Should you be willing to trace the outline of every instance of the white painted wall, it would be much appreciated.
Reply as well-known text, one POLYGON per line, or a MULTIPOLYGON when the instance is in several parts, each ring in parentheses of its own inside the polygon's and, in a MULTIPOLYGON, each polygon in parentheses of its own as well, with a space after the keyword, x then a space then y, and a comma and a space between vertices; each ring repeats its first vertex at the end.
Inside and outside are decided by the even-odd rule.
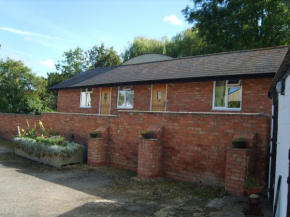
POLYGON ((278 127, 277 152, 276 171, 275 192, 277 188, 278 177, 281 175, 282 176, 279 200, 276 217, 286 217, 287 207, 288 186, 287 182, 288 172, 288 152, 290 148, 290 76, 287 76, 285 83, 285 95, 279 94, 278 98, 279 102, 278 119, 278 127))

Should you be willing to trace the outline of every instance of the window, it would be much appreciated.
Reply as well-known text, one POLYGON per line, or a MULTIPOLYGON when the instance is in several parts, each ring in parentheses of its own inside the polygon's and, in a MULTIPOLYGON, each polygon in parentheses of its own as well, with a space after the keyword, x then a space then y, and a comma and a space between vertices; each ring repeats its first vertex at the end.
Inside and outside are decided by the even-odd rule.
POLYGON ((80 107, 89 107, 90 109, 91 105, 92 89, 93 88, 82 88, 81 90, 80 103, 80 107))
POLYGON ((117 107, 120 108, 133 108, 133 104, 134 92, 133 86, 121 86, 119 87, 118 96, 118 100, 117 107))
POLYGON ((241 106, 242 90, 241 81, 239 80, 229 80, 225 81, 215 81, 214 84, 213 108, 214 109, 218 109, 225 110, 223 109, 230 110, 241 110, 241 106))

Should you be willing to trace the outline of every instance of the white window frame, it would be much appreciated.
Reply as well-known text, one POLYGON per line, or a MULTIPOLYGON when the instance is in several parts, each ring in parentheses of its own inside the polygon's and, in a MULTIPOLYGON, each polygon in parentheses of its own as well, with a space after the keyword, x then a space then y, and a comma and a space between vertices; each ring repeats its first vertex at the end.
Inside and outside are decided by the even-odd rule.
MULTIPOLYGON (((117 104, 117 108, 120 109, 133 109, 134 103, 134 86, 133 85, 129 85, 127 86, 132 86, 133 90, 133 101, 132 105, 133 103, 132 107, 127 106, 119 106, 119 100, 120 86, 118 86, 118 91, 117 104)), ((125 104, 124 102, 125 105, 126 105, 126 95, 128 94, 125 94, 124 99, 125 104)))
POLYGON ((242 109, 242 82, 240 79, 239 82, 240 82, 239 85, 234 85, 228 84, 229 80, 224 80, 226 81, 225 94, 225 107, 215 107, 215 93, 216 81, 213 82, 213 95, 212 106, 212 110, 219 111, 241 111, 242 109), (240 86, 241 88, 241 99, 240 108, 228 108, 228 88, 232 87, 234 86, 240 86))
MULTIPOLYGON (((93 87, 91 91, 88 91, 88 88, 81 88, 80 91, 80 108, 90 108, 93 106, 83 106, 81 103, 82 101, 82 89, 86 89, 86 93, 85 91, 86 95, 87 96, 87 94, 92 93, 93 93, 93 87)), ((92 105, 92 97, 91 99, 91 105, 92 105)), ((87 99, 86 97, 86 99, 87 102, 87 99)), ((88 102, 85 103, 88 104, 86 103, 88 102)))

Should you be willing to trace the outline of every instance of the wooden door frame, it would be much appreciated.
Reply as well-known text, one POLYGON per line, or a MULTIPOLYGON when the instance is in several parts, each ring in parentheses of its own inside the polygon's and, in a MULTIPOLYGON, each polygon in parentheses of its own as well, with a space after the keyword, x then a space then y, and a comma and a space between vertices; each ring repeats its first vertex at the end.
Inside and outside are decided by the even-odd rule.
MULTIPOLYGON (((152 106, 153 94, 153 90, 154 84, 151 84, 151 90, 150 105, 150 111, 152 111, 152 106)), ((165 97, 165 105, 164 112, 166 112, 167 108, 167 96, 168 88, 168 84, 164 84, 166 85, 165 92, 166 96, 165 97)), ((156 84, 159 85, 161 84, 156 84)))
MULTIPOLYGON (((102 98, 101 100, 102 96, 102 87, 100 87, 100 91, 99 102, 99 115, 101 115, 101 102, 102 98)), ((109 114, 108 114, 109 116, 111 111, 111 107, 112 97, 111 99, 112 93, 112 87, 110 87, 110 101, 109 110, 109 114)))

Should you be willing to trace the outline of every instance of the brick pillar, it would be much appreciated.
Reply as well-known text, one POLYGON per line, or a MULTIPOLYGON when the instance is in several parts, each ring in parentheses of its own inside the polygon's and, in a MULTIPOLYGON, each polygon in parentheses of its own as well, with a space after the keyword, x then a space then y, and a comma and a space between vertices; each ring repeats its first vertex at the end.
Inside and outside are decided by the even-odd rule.
POLYGON ((109 138, 108 127, 101 127, 96 130, 100 132, 100 137, 98 138, 89 138, 88 141, 88 165, 92 166, 96 166, 105 165, 109 164, 109 148, 108 144, 109 138))
POLYGON ((243 186, 245 182, 246 176, 246 172, 249 171, 252 164, 250 161, 252 149, 242 149, 228 148, 227 151, 226 172, 225 186, 225 190, 229 193, 233 195, 243 196, 244 191, 243 186))
POLYGON ((155 178, 160 177, 162 176, 163 168, 163 126, 156 125, 152 125, 148 130, 150 130, 154 136, 152 136, 156 138, 150 139, 146 139, 142 138, 140 141, 138 151, 138 166, 137 171, 138 177, 143 178, 155 178))

